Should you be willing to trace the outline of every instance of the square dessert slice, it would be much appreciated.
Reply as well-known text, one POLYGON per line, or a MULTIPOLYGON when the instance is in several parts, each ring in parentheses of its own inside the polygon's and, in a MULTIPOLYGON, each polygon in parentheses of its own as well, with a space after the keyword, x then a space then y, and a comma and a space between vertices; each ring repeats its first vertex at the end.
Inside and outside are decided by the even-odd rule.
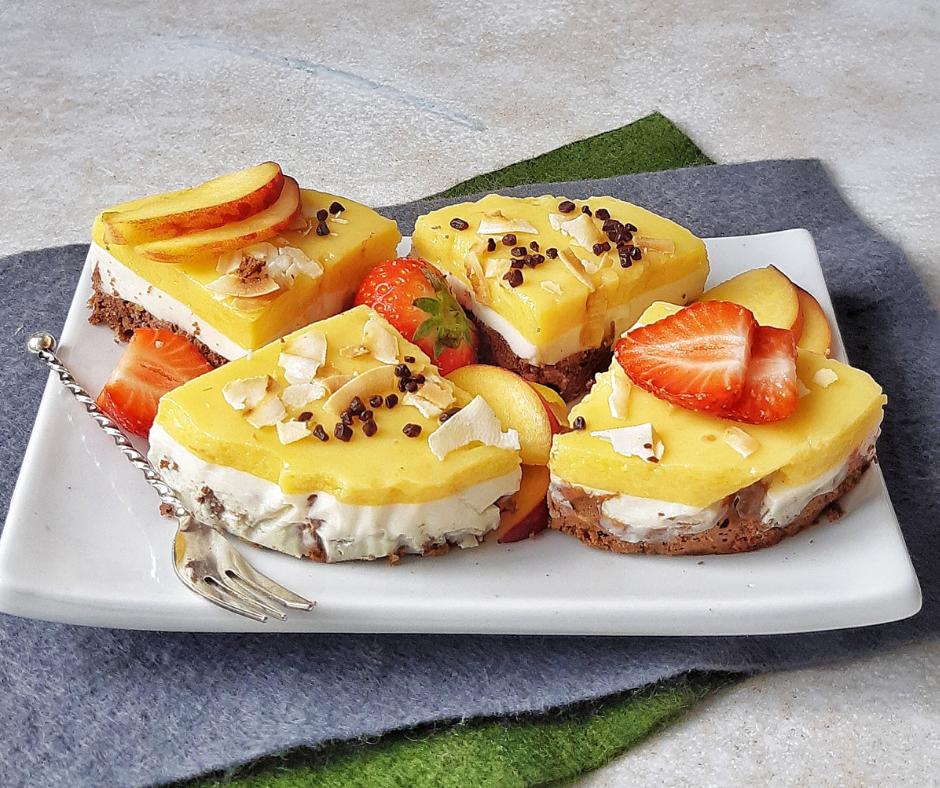
MULTIPOLYGON (((794 413, 780 420, 756 425, 679 407, 631 383, 616 360, 569 416, 576 430, 555 437, 550 464, 551 477, 549 497, 551 527, 573 534, 588 545, 623 553, 698 554, 734 553, 769 546, 814 524, 824 512, 838 513, 837 501, 856 485, 875 456, 875 445, 886 399, 877 383, 866 373, 811 351, 797 349, 796 362, 799 397, 794 413)), ((678 311, 676 307, 656 304, 641 319, 646 324, 678 311)))
POLYGON ((395 223, 363 205, 327 193, 298 188, 295 181, 281 175, 279 167, 269 163, 277 171, 266 189, 243 184, 245 174, 260 168, 226 176, 235 191, 251 190, 227 209, 193 198, 216 181, 181 192, 147 198, 105 210, 95 219, 88 256, 94 265, 90 322, 108 325, 124 340, 138 327, 170 328, 190 338, 214 365, 237 358, 303 326, 350 307, 359 282, 377 263, 395 256, 400 237, 395 223))
POLYGON ((244 357, 231 362, 163 396, 150 438, 150 462, 196 516, 254 543, 293 555, 329 562, 443 552, 453 545, 472 547, 499 524, 498 500, 518 490, 521 475, 518 434, 504 430, 481 397, 474 398, 441 377, 422 350, 407 341, 376 313, 363 305, 307 327, 244 357))
POLYGON ((552 386, 568 401, 585 392, 595 373, 607 368, 614 339, 633 324, 647 306, 658 300, 684 304, 700 295, 709 270, 704 243, 683 227, 644 209, 606 196, 579 201, 549 196, 524 199, 490 195, 477 202, 454 205, 419 217, 413 236, 413 253, 440 268, 480 328, 482 361, 507 367, 534 381, 552 386))

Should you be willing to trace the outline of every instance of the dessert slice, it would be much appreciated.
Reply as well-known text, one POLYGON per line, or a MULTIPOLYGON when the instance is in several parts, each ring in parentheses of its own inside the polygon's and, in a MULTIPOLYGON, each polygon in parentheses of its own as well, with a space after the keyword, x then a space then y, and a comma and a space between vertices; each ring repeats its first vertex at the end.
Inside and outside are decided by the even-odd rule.
POLYGON ((150 437, 150 461, 195 515, 251 542, 293 555, 329 562, 389 556, 393 560, 406 553, 438 554, 452 545, 471 547, 499 525, 498 500, 517 491, 520 482, 519 435, 504 429, 481 397, 474 398, 441 377, 420 348, 404 340, 383 318, 365 306, 356 308, 312 325, 219 368, 163 396, 150 437))
POLYGON ((579 202, 551 196, 523 199, 489 195, 478 202, 453 205, 418 218, 413 237, 413 253, 442 269, 464 306, 473 314, 481 333, 481 360, 507 367, 534 381, 552 386, 568 401, 587 389, 595 373, 608 367, 613 340, 633 324, 647 306, 658 300, 684 304, 700 295, 709 269, 704 243, 679 225, 634 205, 601 196, 579 202))
POLYGON ((374 265, 395 255, 400 238, 396 224, 357 202, 300 187, 271 162, 190 189, 122 204, 101 213, 94 222, 88 258, 94 264, 90 322, 109 326, 126 341, 135 327, 169 328, 191 339, 214 365, 239 357, 309 323, 350 307, 357 285, 374 265))
MULTIPOLYGON (((790 336, 791 356, 775 347, 768 356, 757 343, 749 365, 760 359, 759 372, 744 371, 741 398, 709 410, 707 394, 687 407, 680 406, 663 373, 664 397, 633 383, 616 360, 571 414, 572 432, 556 436, 550 462, 551 480, 549 498, 552 527, 575 535, 589 545, 623 553, 697 554, 734 553, 771 545, 812 525, 825 512, 838 514, 838 500, 854 487, 875 457, 875 444, 886 399, 877 383, 864 372, 810 351, 796 348, 790 336), (790 404, 783 380, 794 360, 797 401, 790 404), (743 400, 761 396, 772 406, 751 408, 743 400), (768 411, 781 406, 793 412, 774 421, 768 411), (775 383, 762 391, 754 377, 775 383)), ((714 302, 684 309, 668 305, 654 304, 640 321, 654 328, 692 308, 733 305, 714 302)), ((723 376, 730 367, 724 359, 706 372, 711 380, 719 367, 723 376)))

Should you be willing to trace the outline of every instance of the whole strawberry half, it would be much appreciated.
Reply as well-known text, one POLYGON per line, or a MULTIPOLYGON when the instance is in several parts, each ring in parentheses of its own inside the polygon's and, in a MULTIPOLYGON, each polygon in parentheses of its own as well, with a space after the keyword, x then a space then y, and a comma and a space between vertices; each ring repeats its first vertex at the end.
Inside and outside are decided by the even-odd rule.
POLYGON ((454 296, 440 272, 422 259, 404 257, 385 262, 375 267, 365 278, 358 289, 355 299, 355 305, 368 305, 380 314, 408 340, 413 342, 428 354, 443 375, 457 368, 475 362, 477 358, 478 338, 476 329, 454 296))
POLYGON ((166 330, 144 328, 135 330, 132 338, 120 358, 117 365, 96 400, 97 406, 128 432, 146 438, 156 416, 159 399, 169 391, 206 372, 211 371, 212 367, 194 345, 185 338, 166 330))
POLYGON ((758 325, 752 313, 744 307, 728 302, 713 301, 693 304, 665 318, 632 330, 618 341, 615 351, 617 361, 634 384, 673 404, 689 409, 723 416, 732 408, 743 392, 754 336, 758 325))

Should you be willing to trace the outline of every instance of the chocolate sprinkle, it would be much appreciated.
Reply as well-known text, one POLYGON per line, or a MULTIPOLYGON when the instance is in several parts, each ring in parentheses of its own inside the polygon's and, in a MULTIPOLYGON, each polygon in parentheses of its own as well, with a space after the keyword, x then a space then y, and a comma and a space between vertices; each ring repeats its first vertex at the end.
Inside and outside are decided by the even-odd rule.
POLYGON ((572 201, 564 201, 559 204, 558 208, 559 212, 566 214, 571 212, 575 210, 576 206, 572 201))
POLYGON ((329 213, 333 215, 337 215, 345 210, 345 208, 339 201, 335 201, 331 203, 329 209, 329 213))
POLYGON ((313 430, 313 435, 323 442, 327 442, 329 439, 329 437, 322 425, 317 424, 313 430))
POLYGON ((585 420, 583 416, 579 416, 574 419, 572 425, 573 429, 578 430, 582 430, 586 428, 586 424, 585 420))
POLYGON ((510 233, 503 236, 502 240, 502 244, 506 246, 514 246, 517 242, 517 238, 515 234, 510 233))
POLYGON ((364 423, 362 429, 364 435, 371 437, 375 435, 378 429, 378 426, 374 420, 369 420, 364 423))
POLYGON ((369 398, 369 403, 372 408, 378 408, 382 407, 384 401, 382 395, 374 395, 369 398))
POLYGON ((353 432, 350 426, 342 422, 338 422, 335 426, 334 431, 334 436, 339 439, 345 442, 349 442, 352 438, 353 432))
POLYGON ((312 412, 308 411, 303 411, 305 412, 300 413, 297 420, 301 422, 306 422, 310 420, 313 416, 312 412))
POLYGON ((398 396, 394 393, 385 397, 385 404, 388 409, 392 409, 398 404, 399 400, 398 396))
POLYGON ((411 438, 418 437, 421 433, 422 429, 420 425, 412 423, 409 423, 404 426, 402 431, 407 437, 411 438))
POLYGON ((454 229, 459 231, 463 231, 468 229, 469 225, 466 221, 460 218, 455 218, 450 221, 450 226, 454 229))

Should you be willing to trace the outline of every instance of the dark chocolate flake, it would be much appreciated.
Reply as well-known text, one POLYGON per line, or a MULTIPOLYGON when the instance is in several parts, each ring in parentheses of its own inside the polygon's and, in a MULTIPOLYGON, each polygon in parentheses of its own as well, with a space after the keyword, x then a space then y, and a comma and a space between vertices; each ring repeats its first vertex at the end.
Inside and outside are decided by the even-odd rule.
POLYGON ((345 442, 349 442, 353 436, 353 432, 350 426, 341 421, 336 424, 334 430, 334 436, 338 439, 345 442))
POLYGON ((517 242, 517 238, 515 234, 510 233, 503 236, 502 241, 503 246, 514 246, 517 242))
POLYGON ((305 412, 300 413, 297 420, 301 422, 306 422, 310 420, 313 416, 312 412, 308 411, 303 411, 305 412))
POLYGON ((384 401, 382 395, 372 395, 369 400, 370 407, 374 409, 382 407, 384 401))
POLYGON ((558 209, 560 213, 566 214, 571 212, 575 210, 576 206, 572 201, 564 201, 559 204, 558 209))
POLYGON ((329 213, 333 215, 337 215, 343 212, 345 208, 340 202, 336 201, 331 203, 329 209, 329 213))
POLYGON ((398 403, 399 399, 397 395, 393 393, 385 397, 385 404, 386 408, 391 409, 395 407, 398 403))
POLYGON ((402 430, 406 437, 413 438, 418 437, 421 433, 422 429, 420 425, 412 423, 409 423, 404 426, 402 430))
POLYGON ((319 209, 316 214, 316 218, 321 222, 325 222, 329 216, 329 212, 325 209, 319 209))
POLYGON ((326 443, 329 439, 329 436, 326 432, 322 425, 317 424, 313 430, 313 435, 321 441, 326 443))
POLYGON ((468 229, 469 225, 466 221, 460 218, 456 217, 450 221, 450 226, 454 229, 459 231, 463 231, 468 229))
POLYGON ((377 423, 373 420, 369 420, 364 423, 362 428, 363 434, 367 437, 371 437, 375 435, 378 429, 377 423))
POLYGON ((574 419, 572 425, 573 429, 578 430, 583 430, 586 428, 586 424, 585 420, 583 416, 579 416, 574 419))

